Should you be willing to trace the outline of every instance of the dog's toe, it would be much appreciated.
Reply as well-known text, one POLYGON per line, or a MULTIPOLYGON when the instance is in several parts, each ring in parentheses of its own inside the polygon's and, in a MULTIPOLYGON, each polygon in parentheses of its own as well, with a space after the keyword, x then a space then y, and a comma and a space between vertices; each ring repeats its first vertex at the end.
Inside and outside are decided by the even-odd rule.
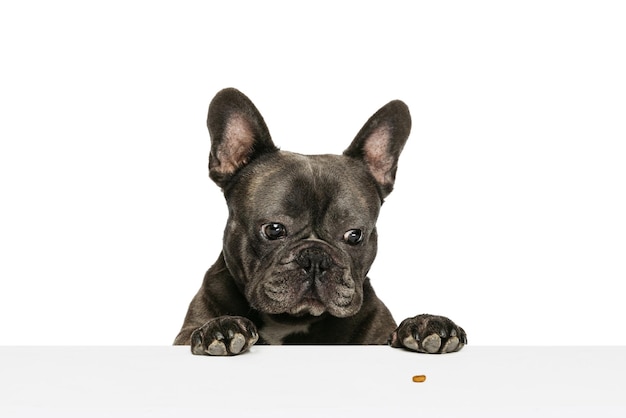
POLYGON ((422 347, 426 352, 431 353, 437 353, 441 347, 441 338, 439 335, 435 334, 431 334, 424 339, 422 343, 422 347))
POLYGON ((210 355, 214 355, 221 356, 228 355, 228 352, 225 345, 222 341, 215 340, 209 344, 206 350, 206 353, 210 355))
POLYGON ((444 345, 441 351, 445 353, 453 352, 456 351, 462 347, 459 347, 460 342, 458 338, 459 337, 450 337, 444 345))
POLYGON ((232 338, 229 345, 229 349, 232 354, 239 354, 244 348, 246 344, 246 338, 240 333, 235 333, 232 338))

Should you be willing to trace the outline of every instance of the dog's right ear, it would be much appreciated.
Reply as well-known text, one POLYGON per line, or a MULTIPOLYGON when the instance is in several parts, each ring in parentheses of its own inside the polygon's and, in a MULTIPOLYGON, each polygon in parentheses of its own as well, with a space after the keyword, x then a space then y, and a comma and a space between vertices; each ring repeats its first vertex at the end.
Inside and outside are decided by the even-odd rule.
POLYGON ((211 149, 209 159, 209 177, 222 188, 223 188, 238 171, 255 158, 264 153, 277 151, 278 149, 272 141, 267 127, 260 113, 248 97, 236 89, 230 88, 219 91, 210 103, 207 120, 207 124, 211 139, 211 149))

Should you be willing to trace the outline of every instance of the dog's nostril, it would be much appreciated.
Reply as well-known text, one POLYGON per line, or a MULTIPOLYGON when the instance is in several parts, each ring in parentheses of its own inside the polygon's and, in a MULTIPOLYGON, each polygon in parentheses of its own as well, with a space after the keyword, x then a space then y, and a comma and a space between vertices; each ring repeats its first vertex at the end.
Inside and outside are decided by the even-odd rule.
POLYGON ((312 264, 310 259, 305 257, 299 257, 297 261, 299 266, 306 270, 307 271, 310 269, 312 264))
POLYGON ((329 257, 325 255, 322 259, 320 263, 320 268, 324 270, 326 270, 330 268, 330 262, 329 257))

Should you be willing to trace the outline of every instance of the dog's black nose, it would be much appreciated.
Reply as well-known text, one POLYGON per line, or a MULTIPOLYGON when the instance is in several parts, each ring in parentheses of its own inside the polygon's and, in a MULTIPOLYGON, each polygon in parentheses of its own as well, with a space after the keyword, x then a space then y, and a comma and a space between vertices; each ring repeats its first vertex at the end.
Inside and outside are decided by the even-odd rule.
POLYGON ((297 264, 304 269, 307 274, 312 278, 316 279, 322 277, 323 273, 331 267, 331 259, 328 254, 321 250, 313 248, 309 248, 302 251, 296 259, 297 264))

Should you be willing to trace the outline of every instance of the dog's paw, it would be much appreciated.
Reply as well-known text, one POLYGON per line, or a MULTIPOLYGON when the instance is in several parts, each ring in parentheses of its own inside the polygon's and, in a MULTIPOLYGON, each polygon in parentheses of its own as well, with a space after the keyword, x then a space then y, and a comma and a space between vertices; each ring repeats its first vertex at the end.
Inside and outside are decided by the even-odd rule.
POLYGON ((402 321, 398 327, 392 334, 388 343, 393 347, 404 348, 419 352, 428 353, 448 353, 458 351, 467 343, 466 332, 447 317, 423 314, 402 321))
POLYGON ((233 316, 223 316, 211 320, 193 332, 191 336, 191 350, 193 354, 202 355, 230 356, 239 354, 249 349, 252 345, 256 343, 259 337, 256 327, 249 319, 243 317, 233 316))

